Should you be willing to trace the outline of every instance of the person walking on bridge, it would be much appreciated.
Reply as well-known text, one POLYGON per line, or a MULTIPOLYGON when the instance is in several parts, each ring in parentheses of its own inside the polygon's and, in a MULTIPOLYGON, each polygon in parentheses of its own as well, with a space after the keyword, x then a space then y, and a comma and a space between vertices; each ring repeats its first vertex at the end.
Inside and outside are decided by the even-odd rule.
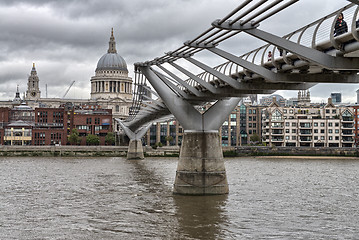
POLYGON ((348 28, 346 22, 344 21, 344 17, 343 13, 340 13, 336 21, 334 28, 334 37, 335 37, 347 32, 348 30, 348 28))

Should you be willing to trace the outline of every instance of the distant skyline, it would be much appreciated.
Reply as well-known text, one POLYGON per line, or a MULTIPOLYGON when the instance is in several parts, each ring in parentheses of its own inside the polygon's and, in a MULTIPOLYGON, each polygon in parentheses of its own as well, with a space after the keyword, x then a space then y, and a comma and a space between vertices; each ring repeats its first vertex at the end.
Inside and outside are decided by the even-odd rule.
MULTIPOLYGON (((64 0, 60 1, 52 0, 1 0, 0 8, 0 100, 14 99, 17 84, 22 97, 27 88, 27 79, 34 62, 40 79, 40 87, 42 98, 46 95, 45 86, 47 85, 48 97, 61 97, 73 81, 77 81, 66 96, 70 98, 90 98, 90 79, 95 73, 97 62, 102 55, 106 53, 111 30, 113 26, 118 52, 128 63, 129 77, 133 77, 133 63, 151 60, 179 47, 187 40, 191 39, 206 30, 214 20, 223 17, 244 1, 232 0, 227 0, 225 5, 222 0, 198 0, 194 1, 182 0, 153 0, 149 1, 137 0, 128 1, 122 0, 106 0, 102 1, 90 0, 64 0)), ((350 3, 344 0, 301 0, 282 12, 267 20, 263 24, 263 29, 278 35, 283 35, 299 28, 350 3)), ((343 102, 356 102, 356 91, 359 87, 357 84, 320 84, 310 89, 312 102, 326 102, 331 92, 341 92, 343 97, 343 102)), ((240 37, 237 42, 231 41, 226 47, 234 53, 240 55, 257 47, 250 38, 240 37)), ((298 91, 276 91, 285 98, 296 97, 298 91)), ((209 64, 219 64, 211 59, 207 59, 209 64)))

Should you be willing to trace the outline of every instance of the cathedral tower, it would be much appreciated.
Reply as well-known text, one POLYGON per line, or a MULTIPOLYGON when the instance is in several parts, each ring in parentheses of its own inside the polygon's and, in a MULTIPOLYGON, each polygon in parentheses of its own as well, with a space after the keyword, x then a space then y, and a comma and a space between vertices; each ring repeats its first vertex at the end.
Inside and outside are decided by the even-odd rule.
POLYGON ((128 72, 127 65, 125 61, 117 52, 116 48, 116 44, 112 28, 108 49, 107 51, 99 60, 95 71, 95 75, 91 79, 91 99, 115 99, 132 100, 132 79, 128 76, 128 72))
POLYGON ((36 100, 40 99, 40 95, 41 93, 39 89, 39 78, 35 67, 35 63, 33 63, 33 67, 32 68, 31 73, 28 79, 28 87, 26 93, 26 100, 36 100))

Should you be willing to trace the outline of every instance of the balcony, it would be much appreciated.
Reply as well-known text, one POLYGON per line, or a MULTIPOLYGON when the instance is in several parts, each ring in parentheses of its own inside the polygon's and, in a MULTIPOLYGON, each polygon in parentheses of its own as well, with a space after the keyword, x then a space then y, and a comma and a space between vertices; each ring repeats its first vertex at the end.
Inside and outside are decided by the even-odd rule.
POLYGON ((283 130, 275 129, 273 130, 272 131, 272 135, 283 135, 284 133, 284 131, 283 130))
POLYGON ((341 127, 343 128, 341 129, 354 129, 354 124, 352 123, 343 123, 341 127))
POLYGON ((349 130, 343 130, 342 133, 343 136, 354 136, 355 135, 353 131, 349 130))
POLYGON ((311 142, 312 141, 312 137, 300 137, 299 141, 302 142, 311 142))
POLYGON ((311 129, 312 127, 311 123, 300 123, 299 128, 302 129, 311 129))
POLYGON ((312 135, 312 130, 305 129, 301 129, 299 133, 299 135, 312 135))
POLYGON ((285 126, 281 123, 272 123, 272 126, 270 127, 278 129, 283 129, 284 127, 285 126))
POLYGON ((343 137, 342 140, 343 143, 353 143, 354 142, 354 138, 350 137, 343 137))
POLYGON ((353 122, 354 120, 354 118, 352 117, 343 117, 342 120, 342 122, 353 122))
POLYGON ((284 138, 278 137, 272 137, 271 141, 274 142, 284 142, 284 138))

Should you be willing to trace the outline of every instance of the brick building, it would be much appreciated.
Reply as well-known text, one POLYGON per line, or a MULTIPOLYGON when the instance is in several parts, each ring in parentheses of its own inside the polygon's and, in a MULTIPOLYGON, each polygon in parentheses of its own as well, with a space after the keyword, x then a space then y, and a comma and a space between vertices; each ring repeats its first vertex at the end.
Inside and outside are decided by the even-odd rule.
POLYGON ((106 135, 112 131, 112 113, 111 109, 101 109, 97 106, 85 106, 81 107, 65 106, 57 108, 36 108, 35 110, 24 104, 11 108, 0 108, 0 144, 5 145, 64 145, 68 144, 68 137, 74 128, 78 129, 79 135, 81 139, 81 145, 86 145, 86 137, 90 134, 99 136, 100 141, 100 145, 104 145, 106 135))

